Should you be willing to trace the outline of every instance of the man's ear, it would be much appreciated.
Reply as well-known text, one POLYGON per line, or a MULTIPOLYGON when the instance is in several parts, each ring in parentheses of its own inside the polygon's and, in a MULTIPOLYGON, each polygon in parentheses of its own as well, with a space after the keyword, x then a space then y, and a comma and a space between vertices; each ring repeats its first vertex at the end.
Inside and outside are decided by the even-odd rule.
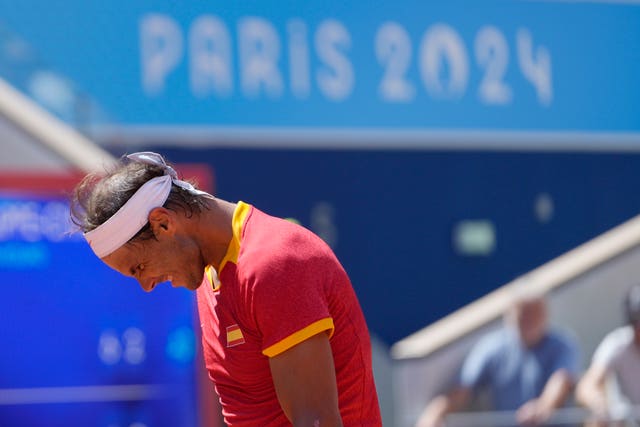
POLYGON ((149 222, 152 230, 156 239, 167 234, 173 234, 175 226, 174 219, 170 212, 166 209, 162 207, 158 207, 151 210, 148 217, 149 222))

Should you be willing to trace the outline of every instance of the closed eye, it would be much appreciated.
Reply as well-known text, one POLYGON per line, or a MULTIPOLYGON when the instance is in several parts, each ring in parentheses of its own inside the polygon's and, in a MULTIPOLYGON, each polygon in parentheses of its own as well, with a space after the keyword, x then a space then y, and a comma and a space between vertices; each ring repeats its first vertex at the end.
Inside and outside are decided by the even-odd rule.
POLYGON ((134 267, 131 267, 130 272, 132 277, 133 276, 137 276, 140 272, 144 270, 144 264, 140 263, 134 267))

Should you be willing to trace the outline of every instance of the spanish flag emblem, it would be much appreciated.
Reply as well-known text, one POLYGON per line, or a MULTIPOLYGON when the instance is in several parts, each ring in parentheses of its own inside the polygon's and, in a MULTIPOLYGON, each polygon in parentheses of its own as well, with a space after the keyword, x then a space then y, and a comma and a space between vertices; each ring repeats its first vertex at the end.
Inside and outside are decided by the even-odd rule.
POLYGON ((227 347, 233 347, 245 343, 244 337, 238 325, 236 324, 226 327, 227 337, 227 347))

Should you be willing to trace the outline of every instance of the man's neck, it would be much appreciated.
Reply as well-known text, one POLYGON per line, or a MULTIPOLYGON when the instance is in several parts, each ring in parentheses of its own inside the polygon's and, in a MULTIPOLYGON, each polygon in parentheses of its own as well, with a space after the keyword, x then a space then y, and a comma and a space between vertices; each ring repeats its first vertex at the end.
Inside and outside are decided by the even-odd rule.
POLYGON ((195 227, 193 231, 195 235, 204 261, 219 271, 220 264, 226 254, 233 236, 232 219, 237 204, 214 198, 207 200, 207 208, 203 210, 199 216, 195 227))

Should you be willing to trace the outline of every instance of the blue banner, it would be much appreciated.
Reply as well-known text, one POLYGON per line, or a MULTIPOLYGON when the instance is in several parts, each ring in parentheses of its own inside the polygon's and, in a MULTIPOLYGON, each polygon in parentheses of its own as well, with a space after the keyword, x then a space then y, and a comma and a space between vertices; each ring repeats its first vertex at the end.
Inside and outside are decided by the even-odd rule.
POLYGON ((30 0, 16 2, 5 0, 0 12, 4 24, 31 45, 45 63, 86 91, 121 123, 134 126, 223 126, 292 128, 449 130, 513 130, 636 133, 640 127, 640 6, 632 4, 504 0, 429 2, 415 0, 387 1, 207 1, 73 1, 61 3, 30 0))

